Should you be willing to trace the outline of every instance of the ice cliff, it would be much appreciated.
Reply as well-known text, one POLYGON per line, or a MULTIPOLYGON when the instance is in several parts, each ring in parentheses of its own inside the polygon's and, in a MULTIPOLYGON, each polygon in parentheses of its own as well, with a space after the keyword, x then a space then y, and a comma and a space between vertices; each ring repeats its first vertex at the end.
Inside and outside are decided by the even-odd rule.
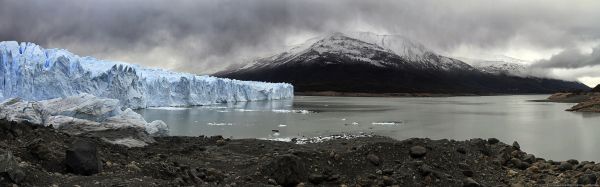
POLYGON ((218 78, 209 76, 199 76, 191 74, 174 72, 160 69, 154 69, 126 63, 100 60, 90 57, 80 57, 62 49, 45 49, 33 43, 8 41, 0 43, 0 100, 17 97, 27 101, 38 101, 87 93, 95 96, 120 100, 121 106, 134 109, 157 106, 170 106, 203 105, 226 102, 284 99, 293 97, 293 86, 285 83, 272 83, 245 81, 218 78))

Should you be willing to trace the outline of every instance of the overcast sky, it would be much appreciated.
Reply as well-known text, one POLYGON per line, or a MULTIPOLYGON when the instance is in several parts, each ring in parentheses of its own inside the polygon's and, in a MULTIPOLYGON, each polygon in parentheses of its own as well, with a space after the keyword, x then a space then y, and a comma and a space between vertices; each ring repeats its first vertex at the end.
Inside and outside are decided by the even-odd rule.
POLYGON ((232 64, 241 63, 258 56, 264 56, 312 37, 334 32, 366 31, 384 34, 400 34, 421 42, 440 53, 452 56, 475 57, 484 54, 505 55, 533 62, 534 67, 548 76, 581 81, 589 85, 600 83, 600 0, 506 0, 438 0, 379 0, 375 1, 353 0, 235 0, 101 0, 0 0, 0 40, 31 41, 48 48, 65 48, 80 55, 160 67, 182 71, 205 74, 220 70, 232 64))

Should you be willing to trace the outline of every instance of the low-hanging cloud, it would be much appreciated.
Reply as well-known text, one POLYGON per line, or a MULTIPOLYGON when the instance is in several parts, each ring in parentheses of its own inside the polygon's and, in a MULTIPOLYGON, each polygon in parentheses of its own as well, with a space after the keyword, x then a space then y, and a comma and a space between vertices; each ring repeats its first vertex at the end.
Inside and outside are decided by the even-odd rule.
POLYGON ((573 69, 593 66, 600 65, 600 46, 596 46, 598 47, 593 48, 591 53, 584 53, 577 49, 570 48, 563 51, 558 54, 552 56, 550 59, 537 61, 533 66, 540 68, 558 68, 573 69))
MULTIPOLYGON (((522 0, 492 1, 461 0, 453 1, 421 0, 386 0, 374 1, 352 0, 186 0, 163 1, 159 0, 76 0, 0 0, 0 40, 31 41, 47 47, 66 48, 78 54, 138 63, 197 73, 210 73, 255 56, 262 56, 285 47, 289 39, 301 35, 317 35, 337 31, 368 31, 401 34, 422 42, 436 50, 450 51, 458 46, 467 45, 486 50, 499 50, 522 46, 530 46, 535 49, 574 48, 583 41, 600 40, 600 1, 522 0)), ((551 61, 543 64, 550 66, 560 66, 551 61)))

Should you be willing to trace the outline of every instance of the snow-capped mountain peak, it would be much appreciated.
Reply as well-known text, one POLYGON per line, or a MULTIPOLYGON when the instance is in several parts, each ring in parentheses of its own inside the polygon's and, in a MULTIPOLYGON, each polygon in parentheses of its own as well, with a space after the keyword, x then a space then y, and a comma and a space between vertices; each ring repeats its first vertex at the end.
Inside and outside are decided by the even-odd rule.
POLYGON ((339 32, 334 32, 323 37, 313 38, 302 44, 294 46, 288 50, 279 54, 268 57, 255 60, 243 67, 234 71, 238 71, 261 68, 274 67, 292 62, 297 63, 313 63, 315 59, 325 56, 335 56, 341 58, 335 61, 320 61, 318 62, 331 64, 350 63, 365 63, 380 67, 396 68, 399 66, 407 65, 422 68, 442 70, 446 71, 459 69, 466 70, 474 69, 472 67, 458 60, 439 55, 419 43, 399 35, 381 35, 365 32, 359 32, 351 33, 347 35, 339 32))
POLYGON ((389 34, 387 35, 368 32, 354 32, 349 34, 349 36, 357 39, 363 41, 371 43, 393 51, 394 53, 407 59, 413 61, 420 61, 424 58, 429 54, 433 54, 434 52, 426 47, 422 44, 401 35, 397 35, 389 34))
POLYGON ((379 51, 384 52, 390 52, 382 47, 375 44, 369 43, 356 39, 346 36, 340 32, 336 32, 318 41, 311 45, 310 49, 319 52, 319 54, 327 52, 330 53, 337 53, 347 55, 362 55, 366 49, 379 51))

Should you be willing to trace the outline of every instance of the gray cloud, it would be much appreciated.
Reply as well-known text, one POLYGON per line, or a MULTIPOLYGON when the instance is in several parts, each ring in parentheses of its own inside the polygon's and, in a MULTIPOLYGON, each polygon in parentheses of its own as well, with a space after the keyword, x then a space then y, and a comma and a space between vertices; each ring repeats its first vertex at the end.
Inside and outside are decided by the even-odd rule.
POLYGON ((573 69, 593 66, 600 65, 600 46, 596 46, 598 47, 593 48, 592 52, 588 54, 584 53, 577 49, 570 48, 563 51, 558 54, 554 55, 548 60, 541 60, 532 65, 535 67, 544 68, 560 68, 573 69))
POLYGON ((210 73, 253 56, 260 56, 284 47, 288 38, 303 34, 319 34, 337 31, 353 31, 358 30, 401 34, 422 42, 434 49, 450 51, 460 45, 469 45, 484 49, 507 49, 517 45, 530 46, 536 49, 575 48, 581 42, 600 40, 600 1, 518 0, 496 1, 480 1, 470 0, 448 1, 425 0, 415 1, 382 0, 378 1, 348 0, 306 0, 302 1, 284 0, 180 0, 169 1, 149 0, 80 0, 76 1, 66 0, 0 0, 0 40, 32 41, 47 47, 66 48, 79 54, 165 67, 196 73, 210 73))

